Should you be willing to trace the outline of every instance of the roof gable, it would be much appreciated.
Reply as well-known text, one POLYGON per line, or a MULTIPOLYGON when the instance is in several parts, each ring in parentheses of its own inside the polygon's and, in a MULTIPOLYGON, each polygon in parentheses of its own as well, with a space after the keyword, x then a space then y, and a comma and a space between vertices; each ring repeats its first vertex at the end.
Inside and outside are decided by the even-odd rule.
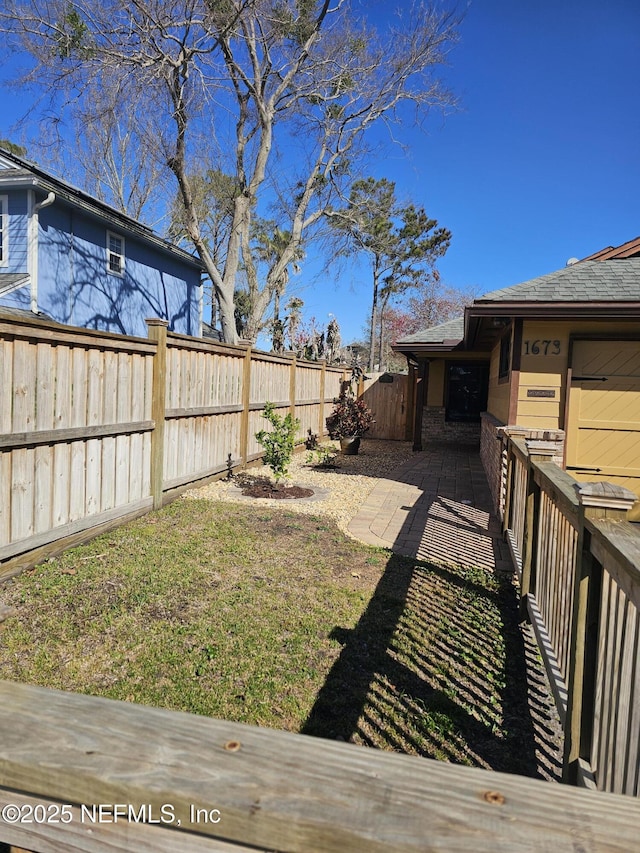
POLYGON ((609 246, 581 260, 581 261, 619 259, 640 256, 640 236, 615 247, 609 246))

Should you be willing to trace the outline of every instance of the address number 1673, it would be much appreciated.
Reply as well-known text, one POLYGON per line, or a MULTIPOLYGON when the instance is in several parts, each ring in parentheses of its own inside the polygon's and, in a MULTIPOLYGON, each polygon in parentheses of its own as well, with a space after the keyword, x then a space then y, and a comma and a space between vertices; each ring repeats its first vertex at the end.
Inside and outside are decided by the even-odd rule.
POLYGON ((561 351, 561 344, 560 340, 541 340, 537 339, 532 341, 528 340, 524 340, 525 355, 559 355, 561 351))

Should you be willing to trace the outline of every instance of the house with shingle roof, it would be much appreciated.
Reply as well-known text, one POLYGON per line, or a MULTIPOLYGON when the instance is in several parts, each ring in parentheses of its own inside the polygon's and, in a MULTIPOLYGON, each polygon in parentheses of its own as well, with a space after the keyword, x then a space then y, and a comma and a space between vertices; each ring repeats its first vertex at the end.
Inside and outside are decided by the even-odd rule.
MULTIPOLYGON (((414 449, 421 449, 432 442, 479 441, 484 465, 498 503, 501 436, 505 431, 555 443, 555 460, 578 480, 608 480, 629 488, 640 496, 640 257, 634 255, 633 244, 640 255, 640 238, 532 280, 483 295, 466 308, 462 317, 403 338, 393 348, 406 356, 414 384, 412 421, 414 449)), ((634 516, 640 518, 640 501, 634 509, 634 516)))
POLYGON ((130 335, 147 336, 145 317, 159 317, 168 321, 171 331, 200 337, 201 331, 203 264, 189 253, 163 239, 146 226, 11 152, 0 149, 0 310, 11 309, 44 316, 61 323, 130 335))

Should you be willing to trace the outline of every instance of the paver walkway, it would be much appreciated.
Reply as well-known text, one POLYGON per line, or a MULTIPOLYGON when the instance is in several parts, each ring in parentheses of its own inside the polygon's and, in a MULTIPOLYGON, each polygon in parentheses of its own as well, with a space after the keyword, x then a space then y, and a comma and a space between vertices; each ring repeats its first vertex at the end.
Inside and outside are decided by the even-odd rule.
MULTIPOLYGON (((443 446, 430 447, 396 469, 391 478, 380 479, 349 526, 349 533, 367 544, 388 548, 396 553, 430 562, 468 567, 479 566, 500 574, 512 575, 514 567, 498 519, 495 515, 485 473, 476 448, 443 446)), ((522 654, 526 672, 529 713, 534 733, 539 777, 560 781, 562 750, 562 730, 530 625, 522 625, 522 654)))
POLYGON ((389 548, 396 553, 424 560, 465 566, 471 564, 498 571, 512 572, 513 567, 507 546, 503 539, 500 523, 494 514, 486 477, 476 448, 443 446, 433 446, 420 453, 397 469, 392 479, 380 479, 357 514, 349 524, 349 533, 367 544, 389 548))

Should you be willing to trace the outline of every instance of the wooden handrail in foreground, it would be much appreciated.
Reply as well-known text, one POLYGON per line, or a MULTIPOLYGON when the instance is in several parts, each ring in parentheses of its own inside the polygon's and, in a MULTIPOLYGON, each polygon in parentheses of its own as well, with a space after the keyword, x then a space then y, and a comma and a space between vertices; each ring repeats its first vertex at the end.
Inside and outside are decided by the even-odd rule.
POLYGON ((411 851, 467 851, 482 852, 573 851, 628 853, 639 846, 640 802, 635 798, 599 793, 515 776, 234 723, 7 682, 0 682, 0 809, 6 820, 0 822, 0 840, 34 851, 132 852, 269 851, 380 853, 411 851), (135 820, 136 815, 148 818, 146 824, 135 820))

